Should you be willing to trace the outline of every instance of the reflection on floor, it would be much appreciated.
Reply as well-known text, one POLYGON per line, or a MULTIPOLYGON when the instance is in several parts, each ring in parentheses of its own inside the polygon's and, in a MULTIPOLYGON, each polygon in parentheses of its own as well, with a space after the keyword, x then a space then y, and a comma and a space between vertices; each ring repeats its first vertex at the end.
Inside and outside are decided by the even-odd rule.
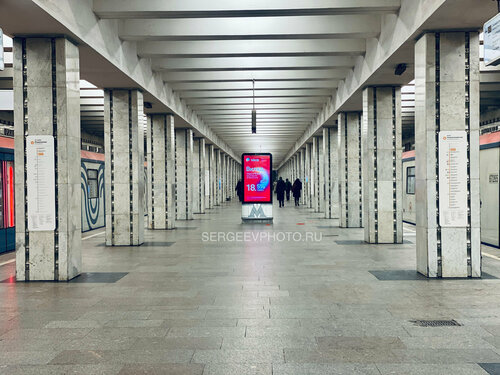
MULTIPOLYGON (((136 248, 107 248, 102 245, 105 236, 88 233, 84 242, 84 275, 79 282, 64 283, 0 284, 0 374, 274 374, 444 374, 465 375, 498 373, 500 360, 500 280, 493 278, 478 280, 422 280, 417 277, 375 277, 382 275, 407 275, 415 269, 414 228, 405 224, 406 242, 400 245, 370 245, 362 243, 363 229, 338 229, 336 220, 327 220, 303 207, 275 208, 275 224, 244 225, 240 223, 240 205, 233 203, 211 210, 192 221, 178 223, 185 230, 145 232, 147 245, 136 248), (419 326, 415 320, 455 320, 459 325, 419 326)), ((483 270, 494 277, 500 276, 500 261, 485 257, 483 270)), ((0 281, 14 276, 14 262, 0 266, 0 281)), ((13 258, 11 254, 0 258, 1 263, 13 258)))

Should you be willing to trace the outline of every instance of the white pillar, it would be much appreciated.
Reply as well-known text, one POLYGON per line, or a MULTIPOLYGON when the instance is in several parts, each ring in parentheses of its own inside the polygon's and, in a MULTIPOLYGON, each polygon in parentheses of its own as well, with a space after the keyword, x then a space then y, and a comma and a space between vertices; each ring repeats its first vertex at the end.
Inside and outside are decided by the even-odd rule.
POLYGON ((424 34, 415 45, 416 92, 415 115, 416 155, 417 271, 429 277, 481 277, 481 269, 479 170, 479 37, 477 32, 445 32, 424 34), (445 171, 450 155, 454 157, 454 170, 449 179, 459 176, 453 183, 455 192, 451 194, 446 186, 447 182, 445 171), (464 139, 455 145, 444 147, 445 143, 458 138, 464 139), (447 154, 448 147, 454 147, 454 154, 447 154))
POLYGON ((220 206, 222 202, 222 174, 221 170, 222 164, 222 160, 221 162, 222 157, 221 150, 219 149, 215 149, 215 155, 214 159, 215 169, 215 204, 216 206, 220 206))
POLYGON ((175 195, 174 187, 175 175, 174 117, 172 115, 158 114, 148 115, 147 144, 148 193, 148 228, 153 229, 173 229, 175 226, 175 207, 174 203, 175 195))
POLYGON ((193 131, 190 129, 175 129, 176 168, 176 220, 189 220, 193 219, 193 135, 193 131))
POLYGON ((340 227, 348 228, 363 227, 362 158, 361 136, 362 116, 361 112, 350 112, 348 113, 340 113, 338 117, 338 152, 339 174, 339 223, 340 227))
POLYGON ((106 246, 138 246, 144 242, 144 196, 145 192, 144 179, 144 135, 143 96, 139 90, 115 89, 109 89, 105 91, 104 106, 104 117, 106 164, 105 184, 106 188, 106 246))
POLYGON ((312 189, 313 170, 312 167, 312 144, 308 143, 306 145, 305 160, 305 164, 306 178, 304 184, 304 191, 305 205, 309 208, 313 208, 312 189))
POLYGON ((327 127, 323 129, 323 146, 324 168, 325 190, 325 218, 329 219, 338 218, 339 213, 338 188, 338 140, 337 127, 327 127))
POLYGON ((80 76, 78 47, 64 38, 14 38, 14 73, 15 161, 16 280, 21 281, 67 281, 80 274, 82 268, 81 255, 81 230, 80 123, 79 82, 80 76), (54 165, 46 176, 42 174, 38 178, 50 178, 42 188, 55 187, 43 201, 36 202, 36 184, 28 175, 27 167, 33 165, 27 158, 27 149, 33 147, 28 142, 27 136, 51 136, 54 144, 53 149, 39 150, 34 152, 48 153, 44 157, 53 158, 54 165), (44 230, 37 229, 38 224, 43 224, 42 220, 49 222, 50 229, 44 230), (48 215, 48 210, 38 213, 38 204, 54 211, 54 215, 48 215), (28 210, 33 219, 28 218, 28 210), (34 194, 30 198, 30 190, 34 194))
POLYGON ((206 194, 205 193, 205 179, 206 175, 205 170, 206 157, 205 152, 205 139, 201 137, 201 138, 194 138, 193 157, 193 209, 194 213, 203 214, 205 213, 205 204, 206 206, 205 198, 206 194))
POLYGON ((402 164, 401 159, 402 153, 401 130, 401 91, 399 87, 369 87, 363 90, 363 125, 362 130, 364 199, 363 204, 365 226, 365 241, 369 243, 402 243, 403 239, 402 212, 402 181, 401 174, 402 164))

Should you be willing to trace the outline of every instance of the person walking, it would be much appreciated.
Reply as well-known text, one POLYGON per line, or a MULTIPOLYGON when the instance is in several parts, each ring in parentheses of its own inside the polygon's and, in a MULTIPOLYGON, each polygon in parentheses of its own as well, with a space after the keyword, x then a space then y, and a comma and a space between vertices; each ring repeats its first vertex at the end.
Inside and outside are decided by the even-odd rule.
POLYGON ((243 184, 241 180, 242 179, 238 180, 236 187, 236 189, 235 189, 239 198, 239 201, 242 202, 243 202, 243 198, 244 190, 243 184))
POLYGON ((292 188, 292 184, 291 183, 288 179, 287 177, 285 184, 286 186, 286 200, 289 201, 290 199, 290 193, 292 188))
POLYGON ((276 190, 277 198, 279 202, 279 207, 284 207, 284 199, 285 195, 286 185, 282 178, 283 177, 280 177, 276 185, 276 190))
POLYGON ((297 178, 294 182, 292 189, 293 196, 295 200, 295 206, 299 206, 299 202, 301 195, 302 186, 302 182, 297 178))

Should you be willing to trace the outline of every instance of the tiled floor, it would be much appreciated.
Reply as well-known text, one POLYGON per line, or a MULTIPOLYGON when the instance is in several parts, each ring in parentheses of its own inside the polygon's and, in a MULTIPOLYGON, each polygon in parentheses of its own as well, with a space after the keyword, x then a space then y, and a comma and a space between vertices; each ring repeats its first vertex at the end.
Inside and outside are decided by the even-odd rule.
MULTIPOLYGON (((96 282, 50 283, 0 283, 0 374, 202 374, 206 375, 285 374, 426 374, 461 375, 488 374, 479 364, 500 363, 500 280, 422 280, 418 278, 380 280, 369 271, 415 270, 414 227, 405 225, 405 245, 374 246, 361 243, 362 229, 337 229, 335 220, 325 220, 305 208, 275 208, 275 224, 244 225, 240 223, 240 206, 234 203, 195 217, 204 219, 178 223, 182 230, 146 232, 148 246, 136 248, 105 248, 101 231, 85 234, 84 249, 84 272, 100 273, 96 282), (417 319, 454 319, 463 325, 455 327, 417 327, 411 321, 417 319), (221 241, 207 241, 211 236, 221 241)), ((483 270, 494 276, 500 276, 500 261, 485 256, 483 270)), ((14 262, 0 266, 0 281, 13 276, 14 262)), ((13 253, 0 257, 0 264, 13 258, 13 253)), ((482 365, 493 373, 500 365, 482 365)))

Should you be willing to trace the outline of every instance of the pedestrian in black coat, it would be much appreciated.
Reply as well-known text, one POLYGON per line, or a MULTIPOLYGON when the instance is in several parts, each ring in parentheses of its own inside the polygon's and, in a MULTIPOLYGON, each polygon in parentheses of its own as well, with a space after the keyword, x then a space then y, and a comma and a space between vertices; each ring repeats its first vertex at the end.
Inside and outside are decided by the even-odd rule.
POLYGON ((279 202, 279 207, 284 207, 284 200, 286 188, 286 185, 282 178, 283 177, 280 177, 276 185, 276 190, 277 198, 279 202))
POLYGON ((302 184, 302 182, 297 178, 294 182, 294 183, 292 187, 292 191, 295 201, 295 206, 299 206, 299 200, 301 196, 302 184))
POLYGON ((290 199, 290 193, 292 188, 292 184, 291 183, 287 178, 285 183, 286 187, 286 200, 289 201, 290 199))
POLYGON ((243 184, 241 180, 238 180, 238 182, 235 189, 239 198, 239 201, 242 202, 243 202, 243 198, 244 190, 243 184))

